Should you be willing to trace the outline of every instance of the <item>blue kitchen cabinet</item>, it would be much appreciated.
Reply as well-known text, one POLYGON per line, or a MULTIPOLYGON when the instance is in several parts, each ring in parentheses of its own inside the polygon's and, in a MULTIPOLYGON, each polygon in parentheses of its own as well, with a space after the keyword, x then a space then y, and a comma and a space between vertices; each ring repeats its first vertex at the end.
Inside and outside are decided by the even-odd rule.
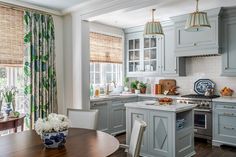
POLYGON ((223 23, 223 31, 224 29, 223 36, 223 48, 222 65, 222 75, 225 76, 236 76, 236 46, 235 42, 236 38, 236 8, 232 8, 230 9, 226 9, 224 10, 223 23))
POLYGON ((213 109, 213 145, 218 146, 225 144, 228 145, 236 146, 236 103, 230 103, 218 102, 214 102, 213 109))
POLYGON ((183 15, 171 18, 175 23, 175 52, 176 56, 180 57, 197 56, 212 55, 216 55, 220 54, 222 50, 221 33, 221 8, 217 8, 215 9, 207 10, 206 12, 208 13, 209 21, 211 28, 203 31, 191 32, 185 31, 185 27, 186 19, 187 19, 189 15, 183 15))

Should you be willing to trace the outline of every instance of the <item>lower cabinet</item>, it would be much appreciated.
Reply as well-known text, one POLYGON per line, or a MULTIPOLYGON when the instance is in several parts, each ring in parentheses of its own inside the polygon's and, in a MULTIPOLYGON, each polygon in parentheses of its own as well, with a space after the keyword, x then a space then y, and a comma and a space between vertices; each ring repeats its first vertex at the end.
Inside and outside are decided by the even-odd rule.
POLYGON ((111 132, 114 134, 119 134, 117 133, 125 132, 126 125, 125 120, 126 119, 125 112, 126 114, 125 110, 124 103, 123 103, 120 101, 116 102, 113 102, 111 105, 110 112, 111 132))
POLYGON ((171 154, 175 153, 169 150, 173 150, 173 144, 170 144, 174 142, 173 139, 173 132, 175 129, 172 124, 173 122, 174 116, 170 114, 163 112, 158 112, 160 113, 154 112, 150 112, 149 116, 150 116, 149 124, 151 124, 149 128, 149 135, 150 133, 149 140, 149 150, 150 154, 155 155, 157 154, 161 156, 174 156, 171 154))
POLYGON ((109 116, 110 118, 109 111, 110 106, 109 108, 110 104, 111 106, 111 101, 104 101, 102 102, 95 102, 91 103, 91 109, 97 109, 99 111, 98 116, 98 130, 105 132, 110 133, 110 123, 109 116))
POLYGON ((222 145, 223 144, 229 145, 236 146, 236 103, 225 103, 215 102, 213 108, 213 145, 218 146, 222 145))
POLYGON ((126 131, 126 110, 124 106, 125 103, 132 102, 136 102, 137 100, 137 98, 128 98, 124 99, 116 99, 108 101, 105 101, 91 102, 91 109, 95 109, 99 110, 98 121, 98 130, 109 133, 115 135, 126 131))
POLYGON ((126 140, 128 145, 129 143, 131 134, 134 122, 134 120, 139 119, 144 121, 147 123, 147 127, 144 133, 141 149, 141 156, 156 157, 176 157, 191 156, 195 154, 194 147, 194 140, 193 111, 191 110, 180 112, 180 113, 150 110, 146 109, 132 108, 126 108, 126 118, 127 116, 126 122, 127 126, 126 131, 126 140), (182 129, 176 129, 176 122, 175 124, 176 119, 185 119, 185 127, 182 129))
MULTIPOLYGON (((147 112, 144 111, 146 110, 137 109, 133 109, 131 110, 127 110, 127 116, 130 117, 126 119, 126 124, 128 125, 126 129, 127 129, 127 132, 126 141, 130 141, 130 137, 133 126, 135 120, 142 120, 146 122, 148 121, 148 116, 147 112)), ((147 130, 145 130, 142 142, 141 149, 141 153, 147 153, 148 151, 148 128, 145 129, 147 130)))

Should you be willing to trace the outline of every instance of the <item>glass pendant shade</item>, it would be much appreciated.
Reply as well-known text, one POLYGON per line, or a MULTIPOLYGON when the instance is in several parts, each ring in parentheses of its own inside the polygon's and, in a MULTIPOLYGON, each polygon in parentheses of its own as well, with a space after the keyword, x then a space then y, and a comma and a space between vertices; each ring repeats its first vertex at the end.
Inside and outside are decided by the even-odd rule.
POLYGON ((151 37, 159 35, 164 35, 162 27, 160 22, 158 21, 154 21, 154 13, 155 9, 153 9, 152 12, 152 20, 151 22, 147 22, 144 29, 144 36, 149 36, 151 37))
POLYGON ((198 0, 197 1, 196 11, 195 12, 190 14, 186 22, 185 29, 187 31, 199 31, 211 28, 210 24, 208 20, 207 13, 205 12, 199 12, 198 9, 198 0))

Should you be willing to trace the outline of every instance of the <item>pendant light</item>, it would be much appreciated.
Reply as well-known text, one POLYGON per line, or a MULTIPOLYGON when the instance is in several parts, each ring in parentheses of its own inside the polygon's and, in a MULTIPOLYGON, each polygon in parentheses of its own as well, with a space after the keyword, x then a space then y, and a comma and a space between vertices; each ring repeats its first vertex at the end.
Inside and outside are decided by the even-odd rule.
POLYGON ((199 0, 196 0, 197 4, 196 5, 196 11, 190 14, 186 22, 185 29, 187 31, 193 31, 191 32, 205 30, 211 28, 211 27, 208 20, 207 13, 205 12, 200 12, 198 8, 198 6, 199 0))
POLYGON ((164 35, 162 27, 159 21, 154 21, 154 13, 156 10, 157 9, 152 9, 152 20, 151 22, 147 22, 144 29, 144 36, 148 36, 152 37, 160 35, 164 35))

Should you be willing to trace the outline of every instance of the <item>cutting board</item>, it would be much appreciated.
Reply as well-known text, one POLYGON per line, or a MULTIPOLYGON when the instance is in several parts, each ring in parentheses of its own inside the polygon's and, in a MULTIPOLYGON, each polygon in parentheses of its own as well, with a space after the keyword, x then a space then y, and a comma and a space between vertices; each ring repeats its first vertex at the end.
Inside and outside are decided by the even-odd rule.
POLYGON ((170 90, 171 88, 176 86, 176 80, 172 79, 162 79, 160 80, 159 81, 160 86, 161 84, 162 91, 161 89, 162 93, 163 94, 165 90, 170 90))

